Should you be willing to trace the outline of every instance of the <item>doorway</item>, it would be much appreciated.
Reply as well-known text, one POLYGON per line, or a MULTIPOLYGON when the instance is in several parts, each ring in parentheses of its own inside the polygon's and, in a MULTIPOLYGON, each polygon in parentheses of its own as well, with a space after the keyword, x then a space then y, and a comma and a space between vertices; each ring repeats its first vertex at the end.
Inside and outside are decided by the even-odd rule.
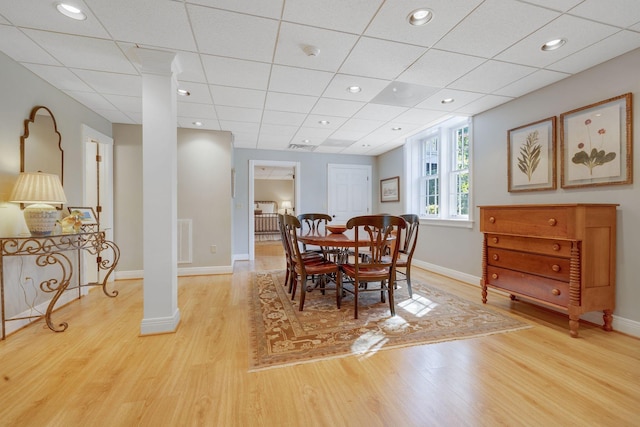
MULTIPOLYGON (((256 168, 290 168, 293 172, 293 176, 294 196, 291 202, 293 209, 297 212, 301 212, 300 183, 300 162, 280 161, 254 160, 249 160, 249 194, 248 217, 249 243, 249 260, 255 260, 255 232, 254 209, 256 199, 255 196, 256 168)), ((277 200, 279 207, 283 200, 277 200)), ((279 210, 284 213, 284 208, 279 210)))

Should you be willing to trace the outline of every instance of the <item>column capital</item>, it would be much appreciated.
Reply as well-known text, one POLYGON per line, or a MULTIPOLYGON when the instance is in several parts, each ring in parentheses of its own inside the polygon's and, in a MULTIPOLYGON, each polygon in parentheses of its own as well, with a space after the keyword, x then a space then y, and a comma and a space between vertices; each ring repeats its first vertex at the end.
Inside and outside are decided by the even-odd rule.
POLYGON ((176 53, 174 52, 146 48, 132 47, 127 51, 127 55, 134 63, 138 67, 142 73, 148 74, 165 75, 176 75, 183 71, 176 53))

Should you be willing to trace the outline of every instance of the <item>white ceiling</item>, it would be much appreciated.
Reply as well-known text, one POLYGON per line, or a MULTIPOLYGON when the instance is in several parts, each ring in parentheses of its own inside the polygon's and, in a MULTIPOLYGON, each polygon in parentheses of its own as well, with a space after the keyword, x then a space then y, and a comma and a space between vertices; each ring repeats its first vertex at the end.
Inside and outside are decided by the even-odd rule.
POLYGON ((157 0, 68 0, 86 12, 88 19, 76 22, 58 13, 52 0, 0 0, 0 50, 61 90, 114 123, 141 124, 141 75, 127 52, 136 47, 175 51, 184 70, 178 77, 180 87, 189 90, 192 96, 178 98, 178 127, 192 127, 199 120, 205 129, 233 131, 235 147, 284 150, 291 144, 311 145, 314 152, 377 155, 401 145, 406 137, 450 115, 474 115, 634 49, 640 47, 640 1, 636 0, 157 0), (423 27, 409 26, 406 18, 410 11, 423 6, 433 11, 434 19, 423 27), (541 44, 556 38, 568 39, 563 49, 547 52, 540 51, 541 44), (320 51, 317 56, 307 56, 304 46, 316 46, 320 51), (347 93, 347 86, 362 86, 360 94, 347 93), (455 98, 454 104, 441 104, 443 98, 455 98))

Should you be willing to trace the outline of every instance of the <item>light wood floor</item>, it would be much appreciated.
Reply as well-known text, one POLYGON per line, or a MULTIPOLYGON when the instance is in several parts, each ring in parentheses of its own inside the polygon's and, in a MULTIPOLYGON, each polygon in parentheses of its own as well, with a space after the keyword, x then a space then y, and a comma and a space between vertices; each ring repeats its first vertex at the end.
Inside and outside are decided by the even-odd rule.
MULTIPOLYGON (((114 286, 121 294, 113 300, 97 291, 56 311, 54 321, 69 321, 68 331, 56 334, 39 322, 13 334, 0 344, 0 426, 375 426, 640 426, 640 340, 617 333, 608 333, 594 325, 580 324, 580 339, 569 338, 567 317, 490 292, 490 306, 513 313, 535 326, 527 330, 466 340, 383 351, 364 357, 354 356, 252 373, 248 373, 248 334, 247 289, 252 271, 283 268, 283 259, 279 244, 257 244, 257 261, 237 263, 233 275, 180 278, 179 303, 182 319, 176 334, 139 337, 142 314, 142 281, 116 281, 114 286)), ((481 290, 414 268, 414 277, 427 279, 452 292, 479 302, 481 290)))

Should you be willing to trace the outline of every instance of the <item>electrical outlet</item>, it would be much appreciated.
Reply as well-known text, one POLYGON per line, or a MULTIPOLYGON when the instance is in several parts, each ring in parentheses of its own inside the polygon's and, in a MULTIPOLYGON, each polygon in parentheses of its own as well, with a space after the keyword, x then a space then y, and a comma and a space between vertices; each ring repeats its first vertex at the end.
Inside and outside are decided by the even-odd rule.
POLYGON ((214 254, 217 252, 217 246, 215 245, 211 245, 210 247, 210 251, 213 255, 214 254))

